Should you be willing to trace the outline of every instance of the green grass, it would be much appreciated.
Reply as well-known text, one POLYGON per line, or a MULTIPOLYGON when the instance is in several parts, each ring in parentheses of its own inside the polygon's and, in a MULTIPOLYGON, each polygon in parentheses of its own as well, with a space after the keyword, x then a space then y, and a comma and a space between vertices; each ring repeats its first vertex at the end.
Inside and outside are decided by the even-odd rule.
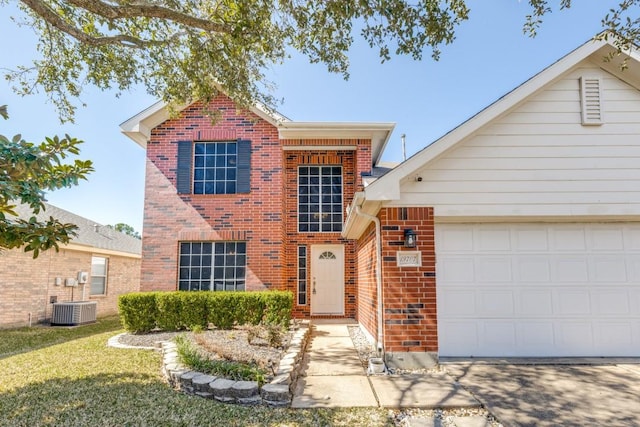
POLYGON ((210 400, 182 394, 170 388, 160 375, 160 353, 149 351, 106 348, 106 340, 120 331, 118 319, 110 318, 93 325, 71 328, 55 329, 42 327, 0 331, 0 426, 247 426, 385 426, 394 425, 385 410, 374 408, 357 409, 353 408, 340 409, 296 410, 260 406, 250 407, 223 404, 210 400))
POLYGON ((119 316, 111 316, 100 319, 95 323, 78 327, 56 327, 44 326, 26 327, 7 330, 0 330, 0 359, 15 354, 37 349, 71 340, 85 337, 108 331, 115 331, 121 329, 119 316))

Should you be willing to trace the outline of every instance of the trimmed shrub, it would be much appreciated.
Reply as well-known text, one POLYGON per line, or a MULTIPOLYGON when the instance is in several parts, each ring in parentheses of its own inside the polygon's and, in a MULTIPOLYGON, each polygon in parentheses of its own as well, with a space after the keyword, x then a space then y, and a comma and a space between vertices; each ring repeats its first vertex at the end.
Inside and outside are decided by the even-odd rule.
POLYGON ((144 333, 150 331, 157 327, 158 312, 156 302, 156 292, 149 292, 139 293, 131 293, 120 296, 118 302, 119 311, 121 322, 125 330, 134 333, 144 333))
POLYGON ((182 297, 180 293, 176 292, 166 292, 162 293, 158 293, 156 297, 157 311, 157 327, 163 330, 175 331, 183 329, 185 327, 182 321, 182 305, 182 297))
POLYGON ((206 329, 208 325, 206 304, 207 294, 211 292, 203 291, 198 292, 166 292, 158 293, 156 297, 158 312, 158 316, 157 323, 159 328, 165 330, 177 330, 197 328, 206 329))
POLYGON ((267 324, 275 324, 284 326, 288 326, 291 319, 291 314, 293 306, 293 294, 288 291, 273 291, 269 292, 262 292, 261 298, 264 302, 265 308, 264 317, 262 321, 267 324))
POLYGON ((237 292, 185 291, 159 292, 137 293, 122 295, 119 299, 120 314, 124 328, 130 332, 147 332, 155 328, 172 331, 186 329, 206 329, 210 324, 220 329, 230 329, 237 325, 265 323, 269 325, 287 326, 290 320, 293 303, 293 293, 286 291, 237 292))

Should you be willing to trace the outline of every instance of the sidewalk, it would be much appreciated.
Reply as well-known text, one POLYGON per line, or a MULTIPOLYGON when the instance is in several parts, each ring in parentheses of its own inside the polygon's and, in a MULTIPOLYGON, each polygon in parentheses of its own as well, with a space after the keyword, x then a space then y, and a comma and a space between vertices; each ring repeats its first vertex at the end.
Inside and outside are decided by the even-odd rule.
POLYGON ((427 408, 459 408, 480 407, 479 403, 452 378, 444 373, 437 373, 414 375, 393 375, 367 376, 348 332, 347 323, 338 324, 319 321, 314 321, 311 340, 304 358, 301 375, 298 380, 292 403, 292 408, 347 407, 427 408))

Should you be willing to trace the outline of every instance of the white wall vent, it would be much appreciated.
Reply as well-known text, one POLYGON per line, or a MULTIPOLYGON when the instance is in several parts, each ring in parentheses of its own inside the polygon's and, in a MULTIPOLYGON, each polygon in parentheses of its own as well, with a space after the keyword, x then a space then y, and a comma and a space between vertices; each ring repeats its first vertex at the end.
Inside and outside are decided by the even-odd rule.
POLYGON ((603 117, 602 100, 602 80, 600 77, 584 76, 580 78, 580 86, 581 104, 582 124, 585 125, 600 125, 604 123, 603 117))
POLYGON ((53 308, 51 323, 52 326, 72 326, 96 322, 97 303, 94 301, 79 301, 77 302, 62 302, 52 304, 53 308))

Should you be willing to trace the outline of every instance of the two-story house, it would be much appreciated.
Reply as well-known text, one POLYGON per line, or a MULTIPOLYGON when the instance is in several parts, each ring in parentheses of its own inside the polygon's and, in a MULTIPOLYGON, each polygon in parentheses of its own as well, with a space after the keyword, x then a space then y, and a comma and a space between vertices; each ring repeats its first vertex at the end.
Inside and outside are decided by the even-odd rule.
POLYGON ((171 119, 162 103, 156 104, 122 124, 122 131, 147 150, 147 165, 141 290, 291 290, 295 296, 295 317, 355 318, 385 353, 387 363, 398 366, 427 365, 439 356, 640 356, 640 56, 635 48, 620 55, 610 41, 589 41, 388 172, 378 166, 394 125, 390 123, 300 123, 255 108, 239 112, 231 100, 221 95, 209 106, 221 114, 215 125, 196 102, 171 119))
POLYGON ((394 125, 390 123, 301 123, 256 108, 241 112, 229 98, 220 95, 208 106, 222 114, 214 123, 197 102, 182 110, 176 118, 170 118, 164 104, 158 103, 122 124, 124 132, 147 150, 143 259, 141 281, 141 290, 291 290, 295 296, 295 317, 356 317, 356 241, 341 237, 347 204, 357 191, 363 191, 363 176, 371 175, 380 158, 394 125))

